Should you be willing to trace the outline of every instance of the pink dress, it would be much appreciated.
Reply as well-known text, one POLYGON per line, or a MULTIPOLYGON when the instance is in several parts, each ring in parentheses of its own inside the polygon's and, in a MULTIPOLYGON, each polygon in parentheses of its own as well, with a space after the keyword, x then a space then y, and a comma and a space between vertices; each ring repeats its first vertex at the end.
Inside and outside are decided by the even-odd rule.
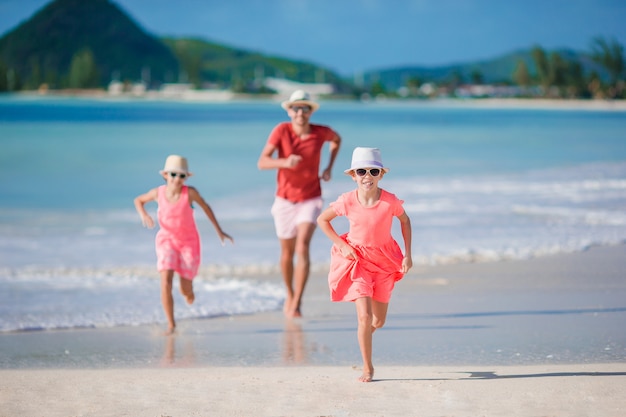
POLYGON ((371 207, 363 207, 358 200, 357 190, 342 194, 335 202, 330 204, 338 216, 346 216, 349 221, 350 227, 349 232, 340 237, 356 249, 358 256, 356 260, 345 258, 335 244, 331 250, 331 259, 328 280, 332 301, 353 301, 357 298, 367 296, 382 302, 388 302, 395 282, 403 278, 402 265, 403 253, 391 233, 393 218, 404 214, 403 201, 398 199, 395 195, 382 190, 379 201, 371 207))
POLYGON ((188 194, 188 186, 183 186, 179 200, 174 203, 169 202, 166 196, 166 185, 158 187, 158 208, 157 215, 160 228, 156 236, 155 242, 157 257, 157 267, 159 271, 168 270, 175 270, 182 278, 193 279, 197 274, 201 262, 200 240, 188 194))

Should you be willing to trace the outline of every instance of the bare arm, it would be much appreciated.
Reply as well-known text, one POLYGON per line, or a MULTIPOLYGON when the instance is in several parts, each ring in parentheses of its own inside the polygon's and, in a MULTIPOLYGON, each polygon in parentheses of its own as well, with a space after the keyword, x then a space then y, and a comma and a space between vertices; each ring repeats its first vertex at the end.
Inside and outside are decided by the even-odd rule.
POLYGON ((326 168, 323 172, 321 178, 325 181, 329 181, 332 176, 332 169, 340 148, 341 144, 341 139, 339 135, 335 133, 335 137, 331 141, 329 146, 329 150, 330 154, 328 164, 326 168))
POLYGON ((157 188, 155 188, 145 193, 138 196, 134 199, 134 205, 141 219, 143 226, 149 228, 153 228, 155 225, 153 218, 149 215, 145 209, 145 204, 151 201, 156 201, 158 197, 157 188))
POLYGON ((405 249, 405 255, 402 262, 402 272, 406 274, 413 265, 412 258, 412 232, 410 219, 405 211, 402 215, 398 216, 401 226, 401 232, 403 237, 405 249))
POLYGON ((355 259, 357 258, 357 254, 354 248, 352 247, 338 235, 331 223, 331 220, 338 216, 332 207, 328 207, 317 217, 317 223, 320 228, 327 236, 340 250, 344 257, 355 259))
POLYGON ((202 209, 213 225, 217 233, 220 240, 223 244, 225 239, 229 240, 234 244, 233 238, 222 230, 213 211, 206 201, 202 197, 194 187, 188 186, 188 193, 190 201, 198 204, 202 209))
POLYGON ((278 149, 273 144, 267 143, 263 149, 261 153, 257 163, 257 167, 262 170, 283 168, 290 169, 296 167, 302 158, 300 155, 296 155, 294 154, 290 155, 286 158, 281 158, 273 157, 274 152, 278 149))

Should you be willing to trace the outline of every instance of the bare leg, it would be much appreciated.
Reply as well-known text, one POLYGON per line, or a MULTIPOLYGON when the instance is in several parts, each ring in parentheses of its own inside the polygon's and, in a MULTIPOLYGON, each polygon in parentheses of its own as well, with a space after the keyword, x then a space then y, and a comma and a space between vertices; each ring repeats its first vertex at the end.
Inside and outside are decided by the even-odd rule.
POLYGON ((185 299, 187 304, 192 305, 195 299, 195 295, 193 289, 193 281, 184 277, 180 277, 180 289, 181 293, 185 299))
POLYGON ((383 327, 385 323, 389 304, 373 300, 372 299, 372 312, 373 316, 372 327, 372 333, 374 333, 376 329, 383 327))
POLYGON ((292 317, 301 317, 301 304, 304 291, 309 276, 310 268, 310 243, 316 226, 311 223, 303 223, 298 225, 298 229, 295 247, 296 262, 294 278, 294 289, 291 310, 292 317))
POLYGON ((162 304, 168 323, 168 330, 165 334, 170 334, 174 333, 176 324, 174 318, 174 304, 172 292, 172 287, 174 271, 172 270, 164 270, 160 271, 161 277, 161 298, 162 304))
POLYGON ((376 329, 384 326, 386 319, 388 308, 388 303, 384 303, 374 300, 369 297, 365 297, 355 300, 358 319, 358 339, 363 361, 363 372, 359 379, 362 382, 371 382, 374 374, 374 369, 372 361, 372 355, 373 347, 372 336, 376 329))
POLYGON ((294 295, 293 286, 293 275, 294 271, 293 262, 293 258, 295 251, 296 238, 292 239, 280 239, 281 252, 280 263, 281 271, 286 291, 286 298, 283 309, 285 316, 290 316, 292 309, 292 303, 294 295))
POLYGON ((357 332, 358 340, 363 362, 363 372, 359 379, 362 382, 372 382, 374 371, 372 360, 372 334, 373 324, 372 301, 370 297, 363 297, 355 300, 355 302, 357 313, 358 327, 357 332))

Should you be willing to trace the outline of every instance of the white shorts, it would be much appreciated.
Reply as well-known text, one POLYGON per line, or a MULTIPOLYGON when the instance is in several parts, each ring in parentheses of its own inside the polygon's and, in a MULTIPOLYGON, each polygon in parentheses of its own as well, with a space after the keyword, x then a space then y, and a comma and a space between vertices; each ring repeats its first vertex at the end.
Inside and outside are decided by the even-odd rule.
POLYGON ((290 239, 296 237, 298 225, 304 223, 317 223, 317 218, 320 214, 323 206, 323 201, 321 197, 314 198, 297 203, 294 203, 280 197, 276 197, 271 209, 271 213, 273 217, 277 236, 280 239, 290 239))

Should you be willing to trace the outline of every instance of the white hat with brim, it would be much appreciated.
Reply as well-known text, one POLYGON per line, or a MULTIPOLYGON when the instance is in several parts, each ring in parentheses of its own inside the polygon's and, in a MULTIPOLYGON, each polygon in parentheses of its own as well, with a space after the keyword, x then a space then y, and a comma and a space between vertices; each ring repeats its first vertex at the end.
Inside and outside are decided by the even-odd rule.
POLYGON ((181 156, 177 155, 169 155, 165 162, 164 168, 158 173, 162 174, 170 172, 181 173, 185 174, 188 176, 194 175, 188 171, 188 164, 187 159, 181 156))
POLYGON ((388 167, 384 167, 380 150, 378 148, 358 147, 353 150, 351 167, 343 172, 349 175, 353 170, 364 168, 379 168, 386 172, 390 171, 388 167))
POLYGON ((311 100, 310 94, 302 90, 297 90, 293 92, 288 100, 282 102, 281 105, 283 109, 287 110, 294 105, 307 105, 311 107, 312 111, 316 111, 319 107, 319 104, 311 100))

